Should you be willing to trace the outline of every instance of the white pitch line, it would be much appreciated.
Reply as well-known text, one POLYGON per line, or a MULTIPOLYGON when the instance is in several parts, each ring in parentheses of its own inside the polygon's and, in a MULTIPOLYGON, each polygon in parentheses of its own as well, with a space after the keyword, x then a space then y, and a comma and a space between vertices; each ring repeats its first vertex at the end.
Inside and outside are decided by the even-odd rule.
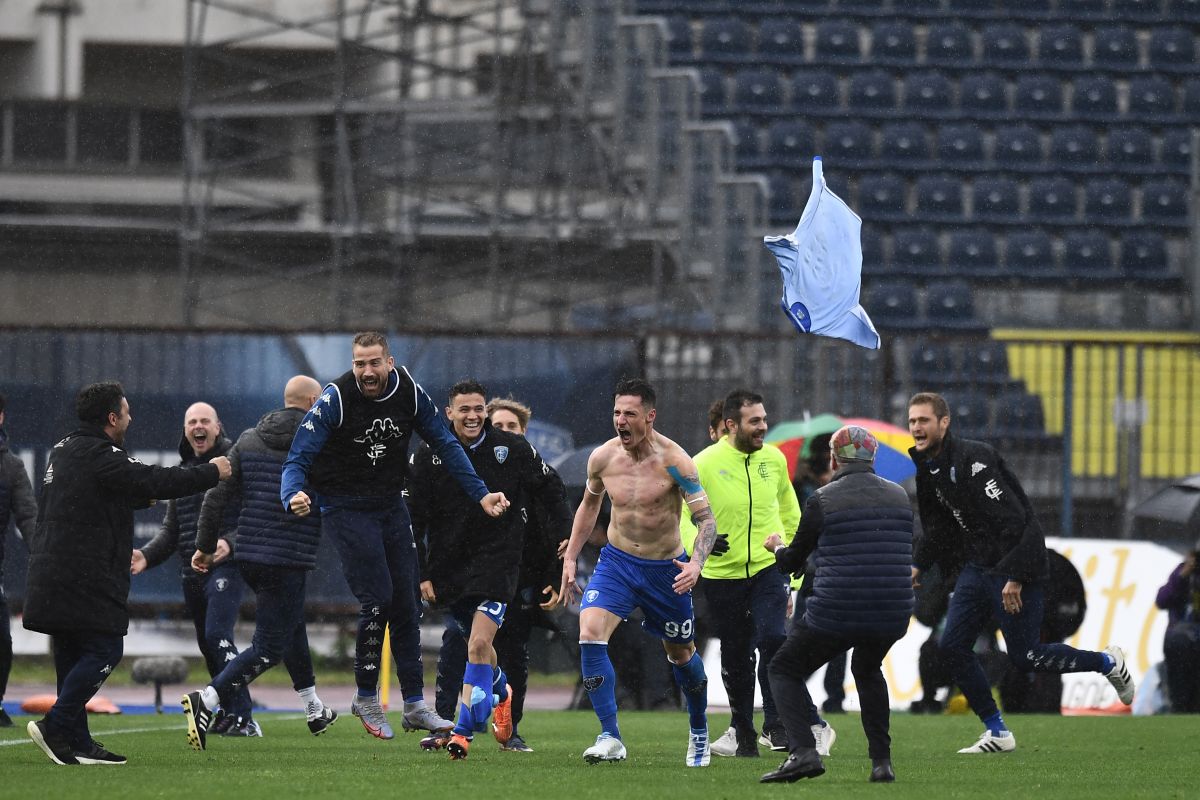
MULTIPOLYGON (((182 725, 175 725, 107 730, 98 732, 103 736, 107 737, 112 735, 131 734, 149 732, 180 730, 186 730, 186 724, 182 725)), ((32 740, 28 738, 12 739, 0 740, 0 747, 34 744, 32 740)), ((292 714, 283 716, 272 717, 272 719, 283 720, 302 719, 307 717, 302 714, 292 714)))

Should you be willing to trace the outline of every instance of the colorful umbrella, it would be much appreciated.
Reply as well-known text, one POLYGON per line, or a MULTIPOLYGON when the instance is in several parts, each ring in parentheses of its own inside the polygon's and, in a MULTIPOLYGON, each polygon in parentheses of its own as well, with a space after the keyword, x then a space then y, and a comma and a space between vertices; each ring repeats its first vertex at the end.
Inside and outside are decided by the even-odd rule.
POLYGON ((787 457, 790 475, 794 478, 798 462, 810 455, 810 440, 821 433, 832 433, 844 425, 856 425, 866 429, 876 436, 880 446, 876 454, 875 467, 877 474, 896 482, 901 482, 914 475, 916 471, 907 450, 915 444, 910 434, 900 427, 876 419, 845 417, 825 413, 802 420, 788 421, 772 427, 768 432, 766 441, 778 447, 787 457))

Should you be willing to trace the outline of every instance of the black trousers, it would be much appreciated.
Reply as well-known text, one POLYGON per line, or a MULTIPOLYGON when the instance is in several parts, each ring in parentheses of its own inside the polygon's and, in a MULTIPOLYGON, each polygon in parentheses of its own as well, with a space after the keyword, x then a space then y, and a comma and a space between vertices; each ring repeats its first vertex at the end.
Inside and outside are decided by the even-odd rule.
POLYGON ((887 686, 881 670, 882 661, 896 640, 861 637, 849 638, 814 630, 801 619, 793 625, 786 640, 776 653, 769 667, 770 680, 778 712, 786 729, 792 753, 815 748, 815 740, 811 727, 820 723, 820 717, 805 683, 812 673, 838 655, 853 649, 850 667, 859 692, 862 725, 868 741, 870 759, 890 759, 890 737, 889 732, 890 710, 887 686))

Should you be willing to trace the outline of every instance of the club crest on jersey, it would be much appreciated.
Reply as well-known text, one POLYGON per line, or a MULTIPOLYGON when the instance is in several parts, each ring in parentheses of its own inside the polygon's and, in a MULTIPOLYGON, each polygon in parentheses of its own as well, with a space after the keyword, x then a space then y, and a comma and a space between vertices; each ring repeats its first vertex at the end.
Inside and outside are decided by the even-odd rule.
POLYGON ((509 448, 506 446, 497 446, 493 448, 495 457, 498 463, 504 463, 508 456, 509 452, 509 448))
POLYGON ((598 597, 599 591, 594 589, 592 590, 588 590, 585 595, 588 603, 594 603, 598 597))
POLYGON ((224 578, 218 578, 215 583, 217 591, 221 592, 225 591, 228 585, 228 579, 224 578))

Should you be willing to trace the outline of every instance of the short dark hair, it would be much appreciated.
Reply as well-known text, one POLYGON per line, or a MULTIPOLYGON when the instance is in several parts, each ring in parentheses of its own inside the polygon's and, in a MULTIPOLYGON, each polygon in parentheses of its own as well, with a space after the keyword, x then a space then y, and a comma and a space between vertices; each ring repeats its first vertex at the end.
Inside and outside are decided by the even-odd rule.
POLYGON ((763 403, 764 399, 761 395, 745 389, 737 389, 726 396, 723 403, 722 420, 731 420, 740 423, 741 419, 741 409, 748 405, 763 403))
POLYGON ((941 419, 950 416, 950 410, 947 401, 939 394, 931 392, 919 392, 911 397, 908 406, 910 408, 915 405, 922 404, 929 404, 931 405, 936 418, 941 419))
POLYGON ((108 417, 109 413, 121 414, 121 401, 126 395, 120 382, 108 381, 88 385, 81 389, 76 398, 76 411, 79 421, 93 423, 103 426, 108 424, 108 417))
POLYGON ((711 403, 708 410, 708 424, 710 430, 720 432, 722 427, 724 406, 725 400, 722 398, 718 398, 711 403))
POLYGON ((356 333, 353 339, 352 347, 366 347, 381 346, 385 357, 390 355, 390 350, 386 339, 383 334, 375 331, 365 331, 356 333))
POLYGON ((450 389, 448 395, 448 401, 451 403, 456 396, 470 394, 478 394, 484 397, 487 397, 487 390, 480 382, 472 378, 467 378, 455 383, 450 389))
POLYGON ((656 395, 655 391, 649 382, 641 378, 622 378, 616 385, 614 392, 614 398, 620 396, 635 396, 640 398, 643 406, 654 409, 656 402, 656 395))

